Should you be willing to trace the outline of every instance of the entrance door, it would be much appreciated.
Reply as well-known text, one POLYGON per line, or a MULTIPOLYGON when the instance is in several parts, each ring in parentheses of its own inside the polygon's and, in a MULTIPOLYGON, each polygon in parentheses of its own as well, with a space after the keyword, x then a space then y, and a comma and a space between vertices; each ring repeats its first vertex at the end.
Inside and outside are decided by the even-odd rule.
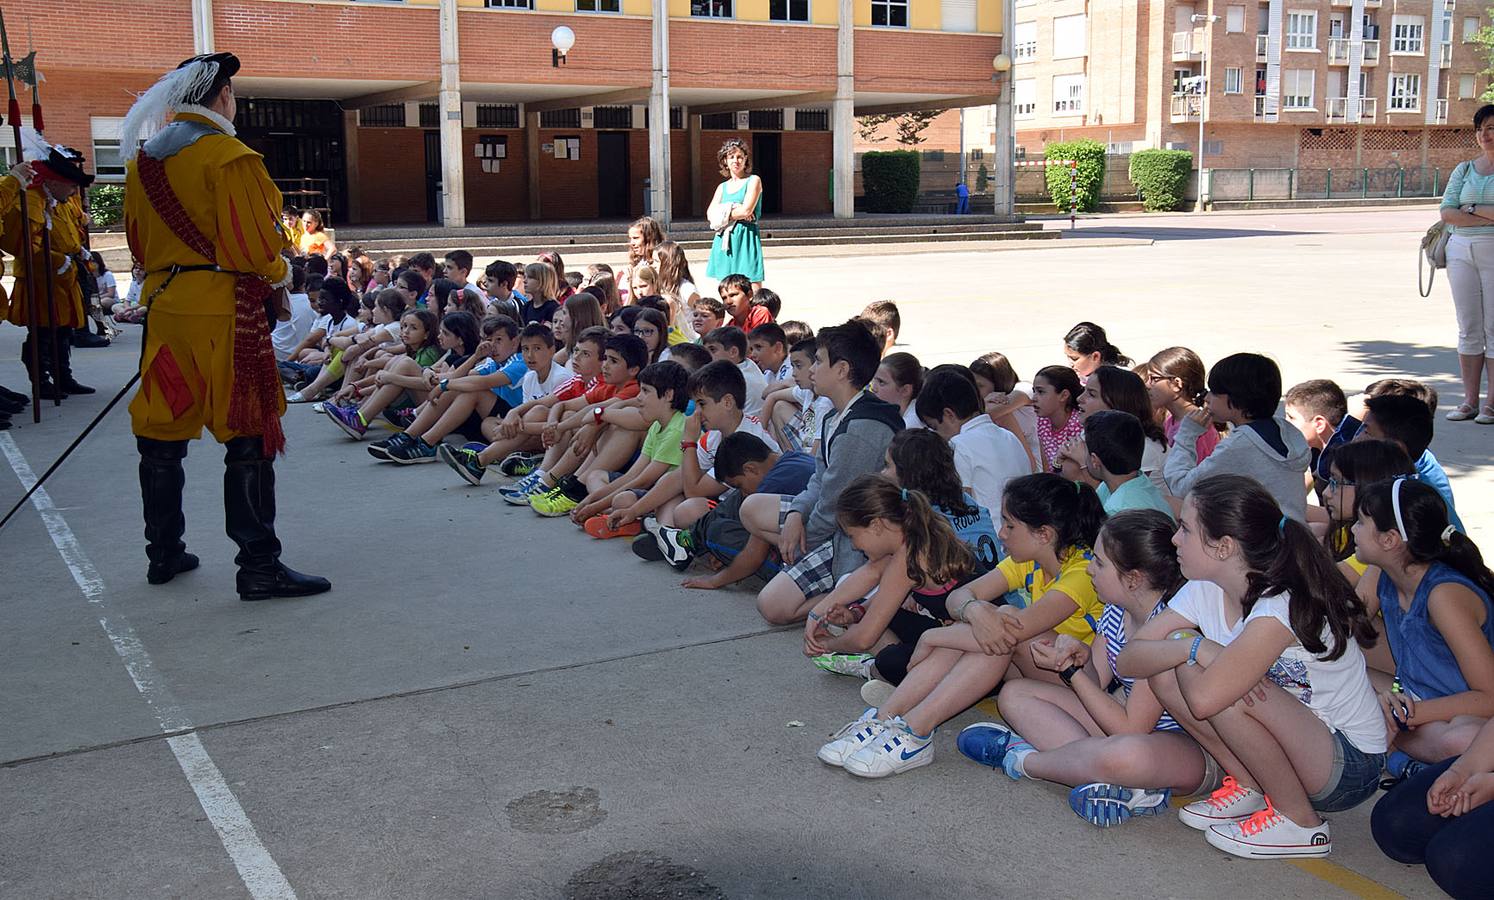
POLYGON ((343 114, 333 101, 250 98, 240 96, 235 124, 238 138, 261 154, 271 178, 277 181, 287 204, 299 208, 321 208, 330 226, 343 222, 347 214, 343 114))
POLYGON ((771 215, 780 213, 782 208, 782 193, 781 134, 777 132, 759 132, 753 134, 753 172, 760 177, 762 184, 762 215, 771 215))
POLYGON ((442 164, 440 132, 435 130, 424 131, 425 186, 427 222, 440 222, 442 217, 441 202, 442 180, 442 164))
POLYGON ((627 218, 630 214, 630 198, 631 188, 629 158, 629 133, 625 131, 600 131, 595 134, 597 138, 598 214, 599 218, 627 218))

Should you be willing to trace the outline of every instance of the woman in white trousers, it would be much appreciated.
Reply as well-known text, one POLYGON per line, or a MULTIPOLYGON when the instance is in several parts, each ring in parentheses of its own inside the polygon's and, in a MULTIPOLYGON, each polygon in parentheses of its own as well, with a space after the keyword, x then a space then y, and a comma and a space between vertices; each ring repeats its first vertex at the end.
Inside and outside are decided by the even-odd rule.
POLYGON ((1457 317, 1460 370, 1465 395, 1463 404, 1446 415, 1451 422, 1472 419, 1479 424, 1494 424, 1494 104, 1486 104, 1475 113, 1474 126, 1480 156, 1459 165, 1449 178, 1441 207, 1441 220, 1454 228, 1447 247, 1447 272, 1457 317), (1487 402, 1480 406, 1482 381, 1486 370, 1491 383, 1487 402))

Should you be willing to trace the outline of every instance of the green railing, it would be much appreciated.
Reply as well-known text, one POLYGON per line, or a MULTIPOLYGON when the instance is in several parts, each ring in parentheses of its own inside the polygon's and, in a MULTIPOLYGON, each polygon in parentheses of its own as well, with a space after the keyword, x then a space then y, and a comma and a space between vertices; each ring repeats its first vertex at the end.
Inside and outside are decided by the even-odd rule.
POLYGON ((1209 169, 1207 175, 1207 192, 1211 201, 1346 199, 1439 197, 1445 184, 1440 168, 1432 167, 1346 168, 1311 168, 1209 169))

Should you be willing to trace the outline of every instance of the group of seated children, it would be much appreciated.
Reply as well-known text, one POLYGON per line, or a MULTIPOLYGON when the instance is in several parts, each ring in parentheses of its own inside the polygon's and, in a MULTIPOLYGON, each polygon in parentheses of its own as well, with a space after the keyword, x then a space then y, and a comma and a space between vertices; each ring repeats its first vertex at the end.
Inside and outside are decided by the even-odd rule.
POLYGON ((419 288, 378 290, 367 310, 338 277, 321 279, 317 322, 282 365, 304 394, 340 386, 322 409, 345 434, 361 440, 381 414, 401 430, 368 446, 375 459, 405 464, 441 460, 473 486, 497 466, 503 501, 572 521, 595 539, 629 538, 635 556, 688 570, 685 587, 713 590, 755 578, 759 613, 772 624, 804 623, 803 650, 820 670, 862 678, 865 708, 818 751, 819 760, 866 779, 932 764, 936 728, 992 695, 1004 721, 968 725, 955 740, 963 756, 1008 775, 1066 784, 1073 811, 1102 827, 1167 811, 1172 793, 1193 797, 1178 816, 1220 850, 1249 858, 1324 856, 1333 846, 1327 815, 1374 797, 1385 775, 1398 784, 1375 810, 1375 838, 1392 858, 1421 863, 1454 895, 1469 894, 1468 831, 1491 837, 1494 788, 1494 580, 1458 519, 1448 478, 1430 448, 1437 394, 1418 381, 1378 380, 1352 401, 1331 381, 1313 380, 1284 391, 1279 367, 1262 354, 1234 353, 1207 367, 1193 350, 1173 346, 1134 366, 1094 323, 1079 323, 1061 342, 1067 363, 1043 367, 1024 383, 1002 353, 927 370, 908 352, 892 352, 901 324, 895 304, 876 302, 851 321, 813 331, 802 322, 777 322, 780 298, 734 277, 721 281, 719 300, 699 296, 677 244, 633 254, 612 291, 586 285, 562 299, 551 260, 525 266, 522 294, 513 265, 488 266, 483 308, 469 309, 456 289, 424 301, 419 288))

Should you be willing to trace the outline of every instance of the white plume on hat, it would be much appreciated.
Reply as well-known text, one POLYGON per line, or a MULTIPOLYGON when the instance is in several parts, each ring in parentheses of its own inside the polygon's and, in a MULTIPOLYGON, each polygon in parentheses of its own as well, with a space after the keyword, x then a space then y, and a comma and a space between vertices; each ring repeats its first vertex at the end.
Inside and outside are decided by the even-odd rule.
POLYGON ((40 132, 31 126, 23 126, 21 129, 22 159, 27 162, 46 161, 49 157, 53 147, 40 132))
POLYGON ((195 61, 166 73, 150 88, 138 97, 124 118, 119 132, 121 155, 127 162, 137 155, 141 143, 159 131, 189 98, 197 97, 209 88, 218 76, 219 62, 205 59, 195 61))

